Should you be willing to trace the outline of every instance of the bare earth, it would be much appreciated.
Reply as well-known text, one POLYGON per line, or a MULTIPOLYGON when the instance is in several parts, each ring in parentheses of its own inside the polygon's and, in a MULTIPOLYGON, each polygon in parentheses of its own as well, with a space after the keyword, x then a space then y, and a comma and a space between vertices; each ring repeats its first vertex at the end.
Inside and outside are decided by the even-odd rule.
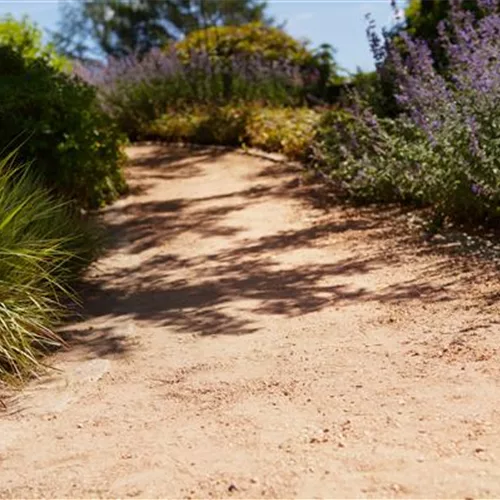
POLYGON ((133 193, 106 210, 103 216, 114 246, 90 273, 84 286, 85 318, 63 330, 72 349, 56 354, 51 361, 61 370, 33 383, 11 400, 0 417, 0 497, 124 497, 233 498, 286 497, 500 497, 500 373, 499 272, 474 258, 453 256, 451 245, 425 243, 416 230, 407 229, 410 219, 393 209, 320 208, 292 168, 271 161, 218 149, 182 149, 148 145, 130 148, 131 164, 128 173, 133 193))

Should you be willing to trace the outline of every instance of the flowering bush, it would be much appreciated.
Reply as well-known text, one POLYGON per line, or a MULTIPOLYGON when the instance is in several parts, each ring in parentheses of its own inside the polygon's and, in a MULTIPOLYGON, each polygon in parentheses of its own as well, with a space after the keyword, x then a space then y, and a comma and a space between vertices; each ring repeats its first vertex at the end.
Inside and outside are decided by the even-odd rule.
POLYGON ((137 138, 149 124, 169 110, 184 109, 195 106, 222 106, 229 103, 256 102, 279 104, 293 103, 299 101, 302 78, 299 68, 285 60, 267 61, 257 55, 247 57, 233 56, 217 59, 211 58, 207 52, 193 52, 187 62, 181 58, 174 48, 167 52, 154 50, 141 59, 130 57, 117 60, 110 60, 106 66, 93 71, 76 64, 74 70, 78 75, 98 88, 105 108, 116 120, 121 128, 133 138, 137 138))
POLYGON ((419 132, 410 122, 402 117, 394 120, 386 118, 380 119, 368 110, 357 109, 354 113, 345 110, 328 112, 323 115, 317 128, 311 147, 312 164, 326 178, 342 189, 346 195, 361 201, 372 202, 410 201, 419 203, 423 202, 421 187, 417 178, 418 169, 418 150, 419 132))
POLYGON ((370 33, 372 44, 379 61, 384 61, 384 69, 391 68, 397 90, 395 97, 403 112, 397 119, 378 119, 371 110, 358 101, 348 114, 328 124, 324 121, 316 137, 315 150, 316 165, 327 175, 341 181, 348 192, 367 199, 411 201, 433 206, 437 219, 449 218, 457 221, 494 223, 500 219, 500 106, 500 17, 496 12, 496 2, 483 0, 481 4, 484 17, 477 21, 471 12, 462 9, 460 2, 455 2, 449 21, 439 26, 440 42, 448 62, 446 74, 437 73, 430 49, 424 41, 413 39, 403 32, 396 43, 383 43, 370 33))

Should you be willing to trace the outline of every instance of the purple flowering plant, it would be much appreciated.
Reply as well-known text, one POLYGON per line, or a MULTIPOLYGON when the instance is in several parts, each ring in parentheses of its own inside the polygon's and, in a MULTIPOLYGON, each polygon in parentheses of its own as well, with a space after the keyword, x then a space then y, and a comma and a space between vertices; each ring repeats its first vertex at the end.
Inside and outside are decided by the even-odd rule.
POLYGON ((394 79, 396 99, 402 113, 395 119, 379 118, 356 96, 349 113, 335 118, 318 138, 315 156, 323 173, 341 182, 349 194, 364 199, 380 201, 407 201, 433 207, 437 218, 476 223, 497 223, 500 219, 500 19, 497 0, 481 0, 482 16, 477 20, 472 13, 462 8, 462 1, 454 0, 449 18, 439 26, 440 42, 446 58, 446 69, 439 72, 432 53, 425 41, 411 38, 404 31, 395 38, 386 34, 382 40, 370 23, 368 35, 376 61, 379 73, 390 71, 394 79))
POLYGON ((280 61, 268 61, 256 55, 247 57, 237 56, 216 58, 203 51, 192 52, 187 60, 178 55, 174 47, 169 50, 154 49, 144 57, 140 58, 133 56, 108 60, 106 64, 99 67, 89 68, 88 66, 76 65, 74 69, 75 74, 97 87, 104 107, 118 122, 122 129, 132 137, 139 135, 146 126, 167 112, 178 110, 184 111, 188 108, 214 106, 218 107, 231 103, 242 103, 257 102, 275 105, 292 104, 298 100, 305 76, 297 66, 286 60, 280 61))

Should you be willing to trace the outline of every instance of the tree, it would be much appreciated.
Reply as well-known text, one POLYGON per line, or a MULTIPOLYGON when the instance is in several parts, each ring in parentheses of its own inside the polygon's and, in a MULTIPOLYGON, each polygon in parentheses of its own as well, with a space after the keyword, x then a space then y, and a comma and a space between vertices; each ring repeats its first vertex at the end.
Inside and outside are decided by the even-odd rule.
POLYGON ((448 17, 450 4, 446 1, 426 0, 411 0, 405 11, 406 25, 406 30, 413 36, 420 39, 424 39, 430 42, 434 41, 438 34, 437 27, 440 21, 448 17))
POLYGON ((62 69, 69 66, 68 61, 64 58, 58 55, 51 44, 45 45, 42 44, 42 32, 25 17, 19 21, 15 20, 11 15, 0 17, 0 45, 7 45, 21 54, 24 59, 31 61, 37 59, 42 60, 51 66, 58 69, 62 69))
MULTIPOLYGON (((405 11, 406 25, 402 28, 415 38, 426 40, 433 49, 436 44, 438 36, 438 26, 441 21, 448 19, 452 5, 451 1, 435 0, 410 0, 409 4, 405 11)), ((461 7, 466 11, 470 11, 479 19, 484 16, 484 10, 478 0, 461 0, 461 7)))
POLYGON ((54 33, 53 39, 59 51, 74 58, 83 59, 91 57, 113 56, 119 57, 129 54, 143 54, 155 47, 162 47, 170 41, 175 41, 183 38, 192 31, 211 26, 239 25, 257 21, 269 25, 273 23, 273 19, 266 16, 267 1, 257 0, 106 0, 90 2, 83 0, 62 3, 61 20, 58 33, 54 33))

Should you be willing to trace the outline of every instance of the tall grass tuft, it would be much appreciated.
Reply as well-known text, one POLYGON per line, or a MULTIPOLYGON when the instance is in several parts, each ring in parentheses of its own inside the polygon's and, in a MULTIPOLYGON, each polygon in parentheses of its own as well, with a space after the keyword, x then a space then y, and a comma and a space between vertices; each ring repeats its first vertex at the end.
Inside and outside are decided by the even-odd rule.
POLYGON ((97 240, 85 223, 69 211, 69 207, 53 198, 26 166, 15 166, 15 154, 9 154, 0 160, 0 379, 18 382, 38 372, 41 367, 40 355, 52 347, 62 343, 53 329, 65 314, 69 302, 76 299, 69 286, 70 282, 92 258, 97 240))

